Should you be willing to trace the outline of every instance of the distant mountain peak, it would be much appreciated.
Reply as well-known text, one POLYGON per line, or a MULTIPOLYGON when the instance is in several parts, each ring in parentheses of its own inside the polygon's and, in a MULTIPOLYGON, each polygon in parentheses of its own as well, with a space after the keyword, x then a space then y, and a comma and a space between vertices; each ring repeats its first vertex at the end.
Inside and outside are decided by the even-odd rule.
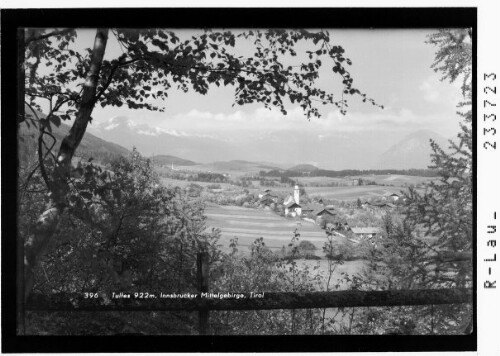
POLYGON ((443 148, 447 148, 447 139, 434 131, 423 129, 414 132, 406 136, 400 141, 392 146, 380 156, 378 163, 376 164, 374 168, 381 169, 420 169, 427 168, 431 163, 431 155, 432 151, 430 143, 431 139, 443 148))

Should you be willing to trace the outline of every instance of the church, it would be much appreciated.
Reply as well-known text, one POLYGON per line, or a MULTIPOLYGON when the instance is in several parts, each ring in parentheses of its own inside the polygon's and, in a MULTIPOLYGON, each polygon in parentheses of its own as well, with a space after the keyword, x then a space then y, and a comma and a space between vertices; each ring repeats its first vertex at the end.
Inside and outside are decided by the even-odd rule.
POLYGON ((301 216, 302 212, 302 208, 300 204, 300 190, 298 185, 295 185, 294 190, 294 194, 287 197, 284 202, 285 210, 285 215, 288 216, 296 217, 297 216, 301 216))

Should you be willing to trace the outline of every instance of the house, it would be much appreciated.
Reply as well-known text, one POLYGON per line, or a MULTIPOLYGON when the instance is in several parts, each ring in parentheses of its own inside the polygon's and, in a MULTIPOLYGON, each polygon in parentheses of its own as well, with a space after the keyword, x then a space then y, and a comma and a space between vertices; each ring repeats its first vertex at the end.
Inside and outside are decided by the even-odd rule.
POLYGON ((380 201, 378 202, 370 202, 372 203, 367 202, 368 206, 375 208, 380 208, 391 209, 396 207, 397 206, 391 203, 388 203, 384 201, 380 201))
POLYGON ((393 193, 388 192, 383 195, 384 200, 388 200, 394 202, 399 200, 400 196, 398 194, 394 193, 393 193))
POLYGON ((339 231, 349 231, 350 229, 348 224, 346 220, 341 218, 337 215, 332 219, 329 219, 329 221, 326 225, 325 227, 330 230, 339 231))
POLYGON ((335 216, 336 214, 336 212, 332 209, 328 209, 324 207, 323 207, 316 209, 311 213, 317 217, 330 216, 335 216))
POLYGON ((276 202, 276 201, 268 196, 265 196, 259 200, 260 204, 264 206, 269 206, 274 203, 276 202))
POLYGON ((300 205, 295 202, 291 202, 287 205, 285 205, 285 215, 289 215, 293 217, 300 216, 301 216, 302 212, 302 209, 300 205))
POLYGON ((273 202, 277 202, 278 198, 278 196, 275 196, 269 193, 265 193, 267 194, 259 195, 260 200, 264 200, 269 199, 275 201, 273 202))
POLYGON ((370 205, 371 204, 367 201, 361 203, 361 207, 364 209, 369 207, 370 205))
POLYGON ((306 215, 306 216, 310 214, 314 211, 314 208, 313 207, 309 205, 306 205, 302 207, 302 214, 306 215))
POLYGON ((398 194, 394 193, 393 192, 390 196, 393 201, 397 201, 401 198, 400 197, 398 194))
POLYGON ((316 218, 327 215, 334 216, 336 215, 336 213, 333 207, 334 206, 328 206, 326 207, 320 204, 312 204, 302 207, 302 213, 305 215, 313 215, 314 218, 316 218))
POLYGON ((362 239, 370 239, 377 236, 381 233, 380 229, 377 227, 352 227, 351 230, 353 232, 357 239, 361 240, 362 239))
POLYGON ((270 189, 268 189, 264 190, 261 194, 260 192, 258 196, 260 198, 262 198, 266 195, 270 195, 271 191, 270 189))

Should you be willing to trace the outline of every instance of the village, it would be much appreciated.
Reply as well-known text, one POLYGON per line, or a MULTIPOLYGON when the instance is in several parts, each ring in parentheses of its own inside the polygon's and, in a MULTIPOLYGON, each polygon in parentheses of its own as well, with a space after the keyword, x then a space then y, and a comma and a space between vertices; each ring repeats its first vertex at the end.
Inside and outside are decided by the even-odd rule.
MULTIPOLYGON (((301 234, 301 239, 310 242, 315 246, 315 255, 320 256, 328 232, 334 235, 338 243, 356 245, 362 242, 376 243, 378 237, 383 235, 383 217, 388 214, 399 216, 399 211, 405 200, 401 191, 406 187, 402 184, 396 187, 379 185, 362 186, 350 183, 354 180, 349 177, 347 185, 318 187, 317 184, 309 186, 304 184, 263 186, 261 182, 254 180, 243 186, 235 184, 235 176, 230 183, 214 183, 165 179, 163 183, 182 186, 192 199, 201 201, 206 205, 207 229, 216 228, 220 230, 222 248, 226 250, 232 239, 238 239, 238 244, 245 247, 243 251, 251 247, 254 240, 263 237, 267 247, 273 251, 279 251, 288 245, 290 237, 295 230, 301 234), (338 194, 345 194, 337 198, 333 194, 338 194)), ((381 178, 393 183, 395 176, 382 176, 381 178)), ((407 177, 396 177, 402 181, 409 181, 407 177)), ((246 182, 245 177, 240 177, 241 181, 246 182)), ((420 182, 416 176, 413 181, 420 182)))
MULTIPOLYGON (((345 234, 351 232, 353 237, 352 242, 359 242, 366 239, 370 240, 376 238, 381 232, 380 228, 376 226, 368 226, 362 227, 354 226, 350 226, 346 219, 342 217, 337 208, 333 205, 326 205, 320 197, 317 202, 305 203, 301 203, 300 189, 298 185, 294 185, 293 194, 289 194, 281 204, 284 210, 284 216, 290 218, 300 219, 320 226, 325 229, 332 231, 339 236, 345 237, 345 234)), ((396 208, 395 202, 399 201, 400 197, 397 193, 387 193, 377 202, 371 202, 367 201, 361 202, 360 207, 365 210, 373 212, 375 209, 379 211, 382 209, 392 210, 396 208)), ((265 189, 259 196, 260 206, 265 209, 277 204, 280 204, 278 196, 274 195, 270 189, 265 189)))

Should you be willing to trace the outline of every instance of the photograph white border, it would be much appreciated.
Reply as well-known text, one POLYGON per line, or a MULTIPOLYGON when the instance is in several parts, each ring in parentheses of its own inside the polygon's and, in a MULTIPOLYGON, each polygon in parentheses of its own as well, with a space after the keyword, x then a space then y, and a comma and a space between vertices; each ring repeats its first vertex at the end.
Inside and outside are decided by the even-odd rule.
MULTIPOLYGON (((484 88, 487 84, 484 80, 484 73, 495 73, 497 77, 496 82, 500 83, 500 2, 491 0, 459 1, 431 0, 419 1, 370 1, 364 0, 340 1, 309 0, 294 3, 294 7, 416 7, 478 7, 477 76, 477 134, 476 138, 477 150, 477 267, 477 333, 478 351, 462 353, 460 355, 500 355, 500 340, 498 336, 500 331, 500 285, 493 289, 484 289, 484 281, 497 281, 500 275, 499 252, 498 246, 487 246, 487 240, 498 240, 499 229, 495 234, 487 234, 488 226, 497 225, 500 220, 500 189, 498 183, 500 179, 500 147, 495 150, 484 149, 485 141, 499 141, 500 134, 488 137, 484 135, 484 128, 496 127, 496 131, 500 130, 499 120, 492 123, 483 121, 483 114, 493 113, 500 117, 500 92, 495 95, 484 93, 484 88), (484 100, 488 100, 497 106, 484 108, 484 100), (491 258, 496 254, 496 262, 486 262, 485 259, 491 258), (497 212, 497 219, 493 219, 493 212, 497 212)), ((96 7, 180 7, 290 7, 290 1, 273 0, 237 1, 207 1, 173 0, 168 2, 162 1, 115 1, 95 0, 70 4, 66 1, 39 1, 3 0, 1 8, 29 8, 96 7)), ((424 353, 430 355, 439 353, 424 353)), ((500 142, 496 142, 498 147, 500 142)))

